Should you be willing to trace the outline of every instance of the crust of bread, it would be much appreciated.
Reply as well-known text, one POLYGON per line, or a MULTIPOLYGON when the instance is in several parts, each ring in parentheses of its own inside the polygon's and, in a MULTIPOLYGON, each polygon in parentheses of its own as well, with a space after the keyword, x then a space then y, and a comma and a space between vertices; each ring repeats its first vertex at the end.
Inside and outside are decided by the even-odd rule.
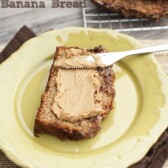
MULTIPOLYGON (((113 85, 115 77, 113 72, 112 67, 110 67, 102 69, 97 69, 97 70, 102 78, 101 85, 101 91, 107 98, 107 100, 103 102, 104 113, 100 116, 93 117, 84 119, 81 121, 72 122, 58 119, 51 110, 51 106, 53 102, 57 89, 56 87, 55 78, 57 74, 57 68, 54 67, 54 62, 62 57, 59 53, 61 52, 61 51, 70 49, 72 47, 67 47, 63 46, 61 47, 57 47, 56 54, 55 54, 53 63, 51 68, 50 71, 49 77, 45 91, 41 98, 41 103, 36 116, 34 130, 34 134, 37 138, 40 134, 44 134, 42 133, 53 135, 63 140, 66 139, 75 140, 79 140, 93 137, 99 132, 100 128, 100 124, 102 119, 106 118, 109 113, 112 109, 112 106, 113 100, 115 96, 115 91, 113 85)), ((101 47, 97 47, 91 50, 90 51, 90 52, 95 53, 105 52, 105 50, 101 47)), ((78 49, 80 48, 75 48, 78 49)))

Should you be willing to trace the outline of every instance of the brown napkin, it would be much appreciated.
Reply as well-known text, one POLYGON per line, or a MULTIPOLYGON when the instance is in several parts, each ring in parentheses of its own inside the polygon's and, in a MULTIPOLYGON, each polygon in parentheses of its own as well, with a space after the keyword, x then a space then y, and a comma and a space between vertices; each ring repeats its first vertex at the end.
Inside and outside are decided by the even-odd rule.
MULTIPOLYGON (((162 168, 163 165, 168 157, 168 127, 167 129, 161 136, 157 142, 149 151, 145 157, 137 163, 131 166, 130 168, 162 168)), ((36 36, 33 32, 33 31, 28 28, 29 27, 23 26, 18 32, 5 48, 0 54, 0 63, 1 63, 5 60, 14 52, 26 41, 36 36)), ((0 153, 0 167, 5 168, 9 167, 10 168, 15 168, 18 166, 15 166, 12 162, 8 161, 8 160, 5 156, 0 153), (3 162, 2 160, 1 158, 3 158, 3 162)))
POLYGON ((5 48, 0 54, 0 63, 1 63, 7 59, 10 55, 18 49, 20 48, 20 47, 23 43, 31 38, 35 37, 36 36, 33 31, 31 31, 28 27, 24 26, 16 33, 16 35, 14 37, 8 44, 5 48))

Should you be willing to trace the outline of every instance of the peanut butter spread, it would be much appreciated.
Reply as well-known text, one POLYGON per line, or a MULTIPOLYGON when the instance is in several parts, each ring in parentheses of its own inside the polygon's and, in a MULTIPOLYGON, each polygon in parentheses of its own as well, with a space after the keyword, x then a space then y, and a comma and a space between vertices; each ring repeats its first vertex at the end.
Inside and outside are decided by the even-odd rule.
POLYGON ((52 106, 52 110, 59 119, 73 121, 79 120, 90 117, 99 115, 103 112, 102 103, 101 105, 102 95, 100 91, 99 92, 100 86, 100 79, 99 75, 97 71, 93 69, 74 69, 70 70, 62 69, 58 69, 58 73, 56 77, 57 89, 54 102, 52 106))

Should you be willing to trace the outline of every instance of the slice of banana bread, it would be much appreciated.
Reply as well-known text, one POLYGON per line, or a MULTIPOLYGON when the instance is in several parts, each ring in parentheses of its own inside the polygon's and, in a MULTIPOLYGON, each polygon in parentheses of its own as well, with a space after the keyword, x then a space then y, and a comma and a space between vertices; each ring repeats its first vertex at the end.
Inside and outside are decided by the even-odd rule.
POLYGON ((55 62, 63 58, 68 58, 76 56, 80 56, 95 53, 105 52, 104 48, 100 46, 90 50, 86 50, 78 48, 61 46, 62 47, 57 47, 56 53, 54 57, 54 61, 51 68, 47 85, 44 93, 41 99, 41 104, 38 110, 35 122, 34 132, 35 136, 39 136, 39 135, 44 133, 56 136, 61 139, 79 140, 82 139, 94 137, 100 129, 100 124, 103 119, 106 118, 109 113, 112 109, 115 92, 113 85, 115 77, 113 72, 112 67, 103 68, 99 68, 91 70, 63 70, 55 66, 55 62))
POLYGON ((137 18, 148 18, 156 20, 158 20, 162 17, 168 17, 168 1, 166 0, 93 0, 93 2, 110 10, 114 12, 121 12, 124 16, 128 18, 132 17, 137 18))

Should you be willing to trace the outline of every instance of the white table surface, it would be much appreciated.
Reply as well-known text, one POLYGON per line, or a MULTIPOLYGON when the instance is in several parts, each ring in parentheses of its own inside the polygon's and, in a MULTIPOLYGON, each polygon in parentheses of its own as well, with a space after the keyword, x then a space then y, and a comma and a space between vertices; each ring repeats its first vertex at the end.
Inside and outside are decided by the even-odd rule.
MULTIPOLYGON (((0 8, 0 45, 4 45, 11 39, 15 32, 19 30, 21 26, 26 25, 32 29, 35 33, 40 33, 50 29, 58 29, 60 28, 76 26, 77 27, 83 27, 82 11, 81 8, 76 9, 76 8, 70 9, 72 8, 66 9, 68 8, 51 8, 51 2, 52 1, 49 0, 45 1, 47 7, 44 9, 20 9, 0 8)), ((155 31, 131 32, 126 33, 136 38, 141 39, 168 39, 168 30, 159 30, 155 31)), ((90 5, 89 0, 87 0, 88 6, 89 7, 90 5)), ((168 26, 168 19, 166 21, 168 26)))

